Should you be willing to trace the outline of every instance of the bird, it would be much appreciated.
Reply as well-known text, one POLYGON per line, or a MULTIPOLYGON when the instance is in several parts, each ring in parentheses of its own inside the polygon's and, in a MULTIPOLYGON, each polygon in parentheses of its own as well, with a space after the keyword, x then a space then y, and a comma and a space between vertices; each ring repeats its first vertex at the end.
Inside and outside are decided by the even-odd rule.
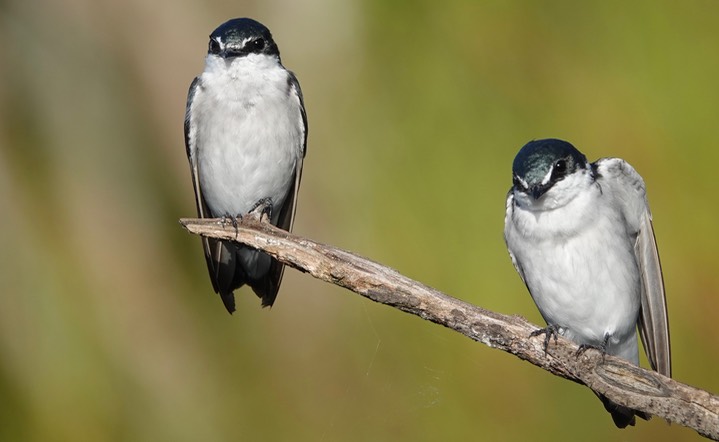
MULTIPOLYGON (((592 163, 569 142, 551 138, 530 141, 519 150, 512 164, 513 184, 507 195, 504 235, 512 262, 527 288, 548 327, 534 332, 533 336, 545 334, 544 346, 545 352, 551 336, 561 335, 580 345, 578 354, 590 347, 621 358, 639 366, 637 328, 652 369, 671 378, 671 351, 666 300, 662 271, 643 179, 630 164, 619 158, 602 158, 592 163)), ((617 427, 623 428, 636 423, 635 415, 648 420, 650 415, 620 405, 598 394, 617 427)))
MULTIPOLYGON (((192 81, 187 98, 184 126, 185 143, 199 218, 220 218, 233 220, 251 213, 266 214, 271 224, 287 231, 292 230, 307 143, 308 127, 303 95, 295 74, 282 66, 279 49, 268 28, 251 18, 234 18, 220 25, 211 33, 203 72, 192 81)), ((272 306, 277 296, 284 270, 283 264, 264 253, 232 242, 203 237, 202 242, 211 283, 229 313, 235 311, 234 291, 247 283, 261 300, 262 307, 272 306)))

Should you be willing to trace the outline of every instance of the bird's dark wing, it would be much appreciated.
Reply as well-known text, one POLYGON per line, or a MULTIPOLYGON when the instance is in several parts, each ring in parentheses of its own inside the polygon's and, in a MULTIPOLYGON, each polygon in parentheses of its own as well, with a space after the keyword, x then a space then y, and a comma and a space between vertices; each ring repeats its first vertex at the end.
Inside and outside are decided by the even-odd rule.
POLYGON ((292 72, 289 72, 289 92, 290 96, 295 98, 298 102, 300 113, 299 117, 302 130, 301 145, 296 147, 300 152, 295 169, 294 183, 292 187, 288 192, 288 196, 285 200, 280 212, 280 216, 278 222, 278 227, 288 231, 292 230, 296 208, 296 202, 302 175, 303 161, 306 154, 308 129, 306 112, 304 105, 303 95, 298 81, 292 72))
POLYGON ((615 192, 614 200, 623 205, 622 209, 628 226, 636 236, 634 247, 635 256, 641 273, 641 309, 639 321, 639 331, 649 361, 653 369, 666 376, 671 377, 671 352, 668 317, 662 271, 653 229, 652 219, 647 200, 645 184, 640 175, 626 161, 616 158, 604 158, 595 163, 603 192, 615 192))
MULTIPOLYGON (((232 292, 236 269, 234 249, 229 249, 233 246, 211 238, 201 237, 207 265, 214 291, 220 295, 227 310, 231 313, 235 310, 234 296, 232 292)), ((195 193, 198 218, 207 218, 212 217, 203 197, 200 185, 197 157, 196 124, 193 120, 192 105, 196 97, 202 93, 201 86, 201 81, 199 77, 193 80, 189 89, 186 108, 184 127, 184 133, 187 156, 189 161, 193 185, 195 193)))

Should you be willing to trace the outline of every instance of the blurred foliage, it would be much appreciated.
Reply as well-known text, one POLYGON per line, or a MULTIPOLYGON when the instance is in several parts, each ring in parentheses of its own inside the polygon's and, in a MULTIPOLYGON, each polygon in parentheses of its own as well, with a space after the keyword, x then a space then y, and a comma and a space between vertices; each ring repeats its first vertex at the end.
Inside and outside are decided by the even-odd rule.
POLYGON ((590 157, 619 156, 631 162, 647 181, 668 290, 676 379, 718 392, 719 336, 715 330, 718 292, 715 177, 719 110, 718 3, 714 0, 606 2, 455 1, 271 2, 228 3, 6 0, 0 4, 0 202, 3 208, 0 248, 0 441, 369 440, 614 440, 698 440, 691 431, 656 419, 619 431, 591 392, 443 329, 288 270, 277 304, 269 311, 247 290, 238 291, 238 312, 229 317, 211 291, 198 239, 183 232, 176 220, 195 213, 182 136, 186 88, 202 68, 207 36, 216 25, 233 16, 253 16, 272 28, 286 65, 297 73, 304 90, 310 124, 310 137, 295 232, 361 253, 457 297, 499 312, 524 315, 538 324, 542 321, 511 264, 502 239, 504 204, 514 154, 529 139, 553 136, 569 140, 590 157))

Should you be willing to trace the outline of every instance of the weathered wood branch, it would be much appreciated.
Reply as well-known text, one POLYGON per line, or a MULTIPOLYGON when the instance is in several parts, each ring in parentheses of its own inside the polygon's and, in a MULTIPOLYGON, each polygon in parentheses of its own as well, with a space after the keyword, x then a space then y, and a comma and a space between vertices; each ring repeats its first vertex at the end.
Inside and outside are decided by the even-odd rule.
POLYGON ((608 355, 604 359, 597 351, 588 351, 578 358, 575 354, 578 348, 573 342, 562 338, 550 344, 547 355, 543 348, 543 337, 529 338, 530 333, 539 328, 518 316, 510 316, 488 311, 447 295, 402 275, 392 269, 358 255, 291 234, 247 216, 236 226, 216 220, 181 219, 181 224, 192 233, 210 237, 235 241, 265 252, 286 264, 321 280, 341 286, 372 300, 418 316, 426 320, 445 326, 487 346, 505 351, 563 378, 582 384, 620 404, 696 430, 699 434, 719 441, 719 397, 708 392, 676 381, 608 355))

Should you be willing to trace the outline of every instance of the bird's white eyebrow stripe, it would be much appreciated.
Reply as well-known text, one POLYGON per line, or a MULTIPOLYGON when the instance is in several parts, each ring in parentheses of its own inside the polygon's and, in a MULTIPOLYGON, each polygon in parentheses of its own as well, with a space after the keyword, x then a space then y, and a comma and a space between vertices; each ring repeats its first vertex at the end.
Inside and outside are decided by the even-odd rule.
POLYGON ((553 169, 554 166, 552 165, 549 170, 548 172, 543 179, 541 183, 541 185, 545 185, 550 181, 553 169))
POLYGON ((225 45, 223 41, 222 36, 218 36, 210 39, 211 41, 215 41, 218 43, 221 50, 225 48, 225 45))
POLYGON ((528 183, 525 180, 520 177, 515 175, 516 178, 525 189, 529 188, 528 187, 528 183))

